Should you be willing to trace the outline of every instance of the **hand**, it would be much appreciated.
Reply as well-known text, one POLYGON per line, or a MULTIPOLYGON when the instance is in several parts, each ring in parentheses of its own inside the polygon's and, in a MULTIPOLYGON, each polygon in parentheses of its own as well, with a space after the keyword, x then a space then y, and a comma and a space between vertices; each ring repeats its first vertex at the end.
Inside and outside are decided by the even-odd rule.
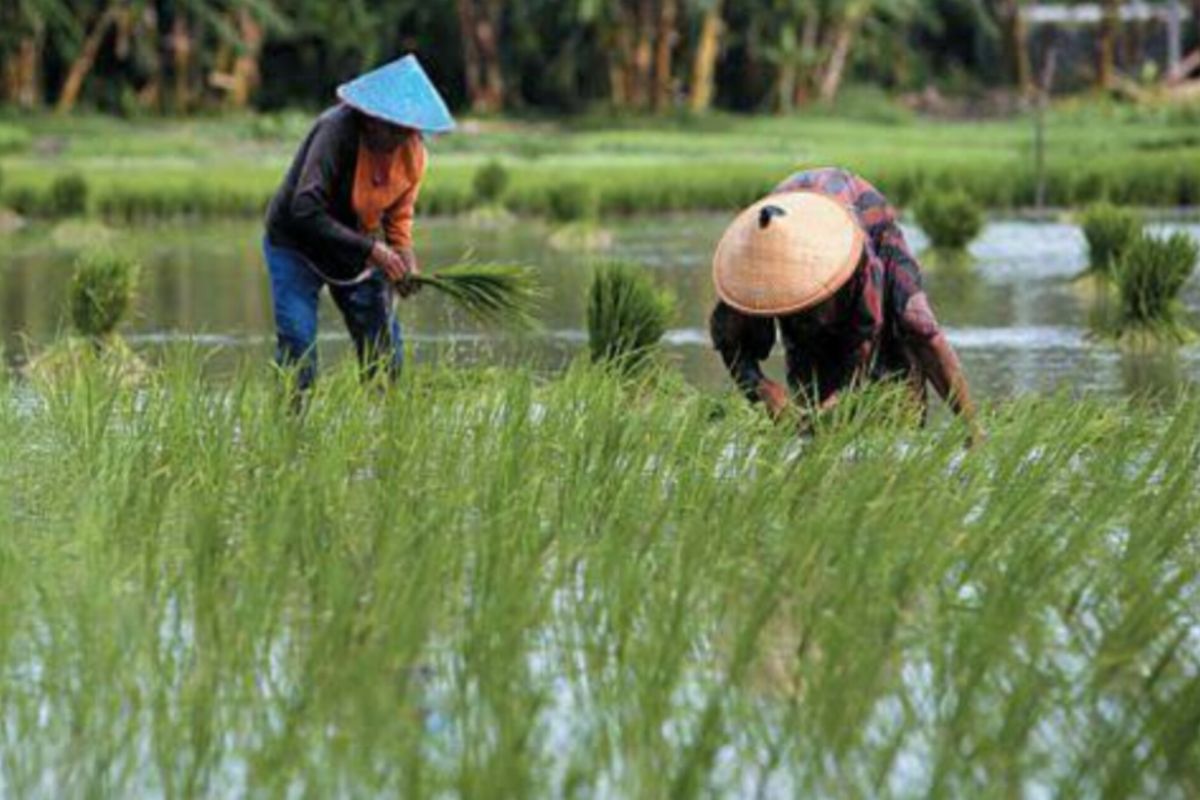
POLYGON ((770 380, 762 380, 757 389, 758 394, 772 420, 779 420, 786 412, 790 404, 790 396, 784 387, 770 380))
POLYGON ((405 265, 405 276, 396 283, 396 288, 401 297, 408 297, 420 291, 422 285, 413 279, 421 273, 415 251, 411 248, 403 248, 395 252, 405 265))
POLYGON ((394 283, 399 283, 407 277, 408 266, 401 255, 382 242, 376 242, 372 248, 370 261, 383 271, 389 280, 394 283))

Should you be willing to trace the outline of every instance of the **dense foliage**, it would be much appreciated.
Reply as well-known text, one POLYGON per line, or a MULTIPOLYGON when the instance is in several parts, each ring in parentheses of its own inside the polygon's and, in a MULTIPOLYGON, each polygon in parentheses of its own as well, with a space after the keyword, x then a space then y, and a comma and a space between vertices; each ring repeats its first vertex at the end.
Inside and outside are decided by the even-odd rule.
MULTIPOLYGON (((861 2, 774 0, 399 0, 16 0, 0 4, 0 100, 28 107, 43 104, 70 110, 81 102, 118 112, 169 111, 180 113, 206 106, 326 104, 338 81, 405 52, 418 52, 455 107, 483 112, 534 107, 578 111, 597 104, 645 111, 792 108, 815 101, 832 101, 850 80, 903 89, 922 89, 932 81, 951 91, 998 86, 1029 88, 1051 38, 1061 55, 1060 73, 1110 86, 1117 65, 1135 74, 1162 51, 1159 29, 1121 38, 1118 24, 1033 36, 1021 14, 1022 4, 1006 1, 865 0, 861 2)), ((867 114, 889 113, 870 101, 861 108, 867 114)))

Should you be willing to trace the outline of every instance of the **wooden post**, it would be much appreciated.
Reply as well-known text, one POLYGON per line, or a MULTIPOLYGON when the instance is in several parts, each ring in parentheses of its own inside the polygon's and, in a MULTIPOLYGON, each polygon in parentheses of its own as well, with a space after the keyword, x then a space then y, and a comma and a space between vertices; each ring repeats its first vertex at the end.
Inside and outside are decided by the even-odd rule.
POLYGON ((1045 207, 1046 186, 1045 131, 1045 116, 1056 68, 1057 52, 1057 45, 1051 45, 1044 64, 1035 109, 1035 159, 1036 189, 1035 208, 1040 211, 1045 207))

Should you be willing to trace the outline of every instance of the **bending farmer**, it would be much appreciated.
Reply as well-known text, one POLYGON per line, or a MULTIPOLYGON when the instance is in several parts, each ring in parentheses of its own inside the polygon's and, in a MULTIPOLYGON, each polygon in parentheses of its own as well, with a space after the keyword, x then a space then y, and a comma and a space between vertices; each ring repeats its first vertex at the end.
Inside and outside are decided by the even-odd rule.
POLYGON ((742 213, 725 232, 714 258, 714 281, 719 300, 711 318, 711 338, 736 383, 752 402, 761 402, 775 419, 788 409, 794 396, 808 407, 830 408, 844 390, 863 380, 906 379, 923 411, 926 381, 974 428, 974 411, 959 360, 938 325, 923 288, 919 266, 907 247, 892 207, 874 186, 847 171, 821 168, 792 176, 767 197, 742 213), (777 327, 784 346, 790 392, 764 375, 761 366, 775 344, 777 327))
POLYGON ((315 379, 319 291, 327 285, 343 317, 366 375, 373 375, 382 362, 394 377, 404 361, 401 330, 393 311, 392 291, 407 297, 417 286, 408 279, 419 271, 411 240, 414 208, 427 161, 421 134, 451 131, 455 122, 414 56, 409 56, 338 87, 339 104, 322 114, 304 141, 268 210, 264 251, 270 279, 277 335, 276 361, 283 367, 299 366, 298 387, 306 390, 315 379))

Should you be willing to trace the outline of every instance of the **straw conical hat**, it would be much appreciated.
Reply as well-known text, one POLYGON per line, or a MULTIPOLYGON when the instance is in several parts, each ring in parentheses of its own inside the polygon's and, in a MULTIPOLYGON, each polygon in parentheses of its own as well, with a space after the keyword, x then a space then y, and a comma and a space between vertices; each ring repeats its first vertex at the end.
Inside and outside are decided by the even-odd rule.
POLYGON ((743 211, 727 229, 716 249, 713 274, 717 294, 725 303, 747 314, 766 316, 786 315, 810 308, 829 298, 852 276, 858 265, 863 249, 864 233, 849 209, 826 195, 811 191, 797 191, 767 197, 743 211))

